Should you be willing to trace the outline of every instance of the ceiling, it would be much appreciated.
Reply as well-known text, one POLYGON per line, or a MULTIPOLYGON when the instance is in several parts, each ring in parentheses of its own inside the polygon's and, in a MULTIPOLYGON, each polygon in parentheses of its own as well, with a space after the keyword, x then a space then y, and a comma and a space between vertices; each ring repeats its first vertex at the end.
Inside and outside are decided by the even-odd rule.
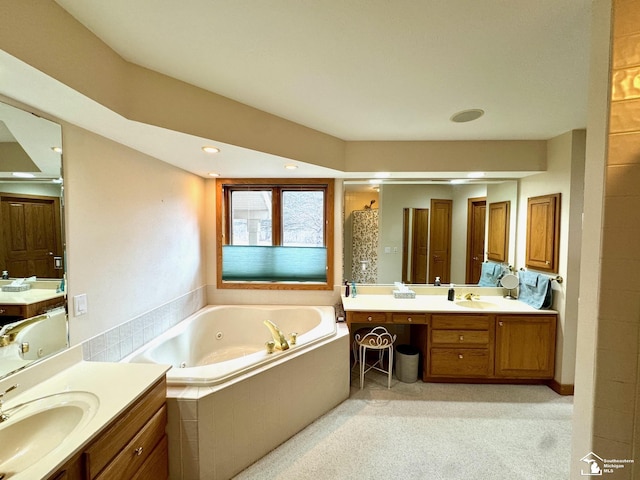
MULTIPOLYGON (((345 140, 544 140, 586 125, 589 46, 590 0, 249 0, 196 0, 159 3, 155 0, 55 0, 62 7, 128 61, 345 140), (475 107, 486 111, 484 117, 470 123, 454 123, 449 120, 455 112, 475 107)), ((189 138, 166 130, 166 139, 176 148, 189 138)), ((173 163, 164 146, 159 158, 173 163)), ((185 169, 203 174, 195 166, 179 165, 185 169)), ((139 146, 141 150, 153 155, 153 147, 139 146)), ((129 145, 136 140, 120 138, 122 142, 129 145)), ((276 159, 280 173, 284 161, 276 159)))

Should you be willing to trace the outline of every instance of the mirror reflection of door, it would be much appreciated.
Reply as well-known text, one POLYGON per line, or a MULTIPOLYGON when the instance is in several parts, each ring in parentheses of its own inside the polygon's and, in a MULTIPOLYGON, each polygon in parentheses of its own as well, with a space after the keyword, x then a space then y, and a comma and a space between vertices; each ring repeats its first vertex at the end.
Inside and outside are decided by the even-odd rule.
POLYGON ((452 218, 452 208, 453 204, 452 200, 431 199, 431 206, 430 251, 429 278, 429 283, 433 283, 436 277, 440 277, 441 283, 450 283, 451 269, 451 240, 452 218))
POLYGON ((402 275, 404 283, 423 284, 427 284, 428 248, 429 209, 417 208, 404 208, 403 261, 403 271, 402 275))
POLYGON ((60 203, 58 198, 42 196, 2 193, 0 197, 0 221, 2 228, 2 234, 0 238, 0 262, 3 270, 8 270, 10 277, 23 277, 35 276, 39 278, 62 278, 63 274, 60 211, 60 203))
POLYGON ((486 198, 472 198, 468 199, 467 240, 467 260, 466 277, 465 282, 468 284, 476 284, 479 282, 481 273, 481 266, 484 259, 485 251, 485 234, 486 212, 486 198))

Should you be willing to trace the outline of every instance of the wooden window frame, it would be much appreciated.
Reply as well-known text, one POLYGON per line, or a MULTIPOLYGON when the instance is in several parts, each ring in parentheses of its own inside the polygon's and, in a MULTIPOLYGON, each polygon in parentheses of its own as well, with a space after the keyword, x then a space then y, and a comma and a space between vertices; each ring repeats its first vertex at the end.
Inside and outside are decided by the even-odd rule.
MULTIPOLYGON (((276 290, 332 290, 334 274, 334 201, 335 181, 331 179, 249 179, 216 179, 216 231, 217 289, 253 289, 276 290), (281 190, 290 190, 297 188, 308 190, 320 190, 324 192, 324 245, 327 251, 326 282, 292 282, 270 281, 227 281, 222 279, 222 247, 227 244, 230 237, 230 209, 226 206, 230 205, 230 195, 233 190, 240 190, 244 187, 269 188, 278 193, 271 201, 279 203, 281 190)), ((279 213, 272 216, 272 233, 273 245, 280 245, 282 231, 279 206, 274 211, 279 213)))

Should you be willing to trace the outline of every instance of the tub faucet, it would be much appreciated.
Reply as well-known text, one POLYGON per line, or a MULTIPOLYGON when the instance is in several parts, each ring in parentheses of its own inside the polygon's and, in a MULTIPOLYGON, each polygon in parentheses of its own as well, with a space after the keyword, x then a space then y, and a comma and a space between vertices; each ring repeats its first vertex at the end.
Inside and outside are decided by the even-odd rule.
POLYGON ((272 335, 273 339, 275 343, 275 348, 279 350, 284 350, 289 349, 289 345, 283 334, 277 326, 270 320, 266 320, 262 323, 264 323, 270 331, 272 335))

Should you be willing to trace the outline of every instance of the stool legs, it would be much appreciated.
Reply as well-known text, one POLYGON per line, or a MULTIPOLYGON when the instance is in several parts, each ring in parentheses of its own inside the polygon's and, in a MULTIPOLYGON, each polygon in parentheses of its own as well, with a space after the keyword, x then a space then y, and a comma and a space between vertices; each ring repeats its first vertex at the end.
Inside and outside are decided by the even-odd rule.
POLYGON ((388 379, 388 389, 390 389, 391 385, 393 362, 393 346, 391 345, 383 349, 378 349, 378 358, 376 362, 371 365, 366 365, 366 357, 367 345, 360 345, 357 359, 359 363, 360 383, 360 389, 362 389, 364 385, 364 381, 365 373, 372 369, 375 369, 383 373, 387 373, 388 379), (382 369, 385 350, 389 350, 389 361, 388 370, 382 369))

